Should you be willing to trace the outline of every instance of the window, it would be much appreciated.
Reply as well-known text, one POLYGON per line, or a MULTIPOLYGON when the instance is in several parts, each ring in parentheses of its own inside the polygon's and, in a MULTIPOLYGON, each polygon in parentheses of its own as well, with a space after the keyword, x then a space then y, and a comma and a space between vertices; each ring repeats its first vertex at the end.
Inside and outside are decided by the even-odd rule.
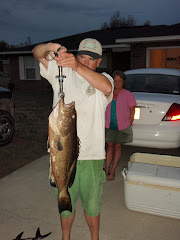
POLYGON ((20 80, 39 80, 41 79, 40 75, 39 64, 37 60, 32 56, 20 56, 19 59, 20 76, 20 80))
POLYGON ((149 63, 148 63, 147 67, 154 68, 169 68, 180 69, 180 47, 173 47, 169 48, 160 48, 148 49, 149 59, 148 58, 149 63))
POLYGON ((29 79, 32 80, 30 79, 35 79, 35 68, 26 68, 25 73, 26 78, 27 80, 29 79))
POLYGON ((126 75, 126 88, 131 91, 149 92, 154 93, 174 94, 180 94, 180 80, 178 76, 167 75, 163 74, 134 74, 130 75, 126 75))

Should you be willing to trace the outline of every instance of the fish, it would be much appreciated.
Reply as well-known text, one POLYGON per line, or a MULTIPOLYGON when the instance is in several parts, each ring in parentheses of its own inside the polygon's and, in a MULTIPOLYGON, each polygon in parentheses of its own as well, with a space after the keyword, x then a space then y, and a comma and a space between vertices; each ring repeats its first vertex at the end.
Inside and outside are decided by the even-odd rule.
POLYGON ((76 172, 76 168, 77 160, 79 152, 79 139, 77 135, 77 116, 75 108, 75 103, 73 100, 70 104, 65 104, 64 99, 64 95, 61 95, 59 101, 52 111, 49 117, 48 143, 50 150, 50 173, 49 171, 50 184, 53 186, 57 186, 58 190, 58 208, 60 213, 66 210, 72 212, 72 204, 70 195, 68 191, 68 187, 71 187, 74 181, 76 172))
POLYGON ((44 235, 41 235, 39 227, 36 232, 36 236, 33 238, 34 237, 30 238, 21 238, 24 232, 22 232, 14 239, 12 240, 38 240, 43 239, 49 236, 52 232, 50 232, 44 235))

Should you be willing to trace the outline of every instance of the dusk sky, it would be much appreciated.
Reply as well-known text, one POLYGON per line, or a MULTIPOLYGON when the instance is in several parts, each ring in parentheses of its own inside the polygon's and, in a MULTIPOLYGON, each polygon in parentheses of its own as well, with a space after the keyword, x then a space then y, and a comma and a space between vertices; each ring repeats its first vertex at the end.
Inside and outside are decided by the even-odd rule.
POLYGON ((64 1, 58 0, 2 0, 0 6, 0 40, 14 45, 26 42, 29 36, 32 44, 81 33, 99 29, 104 22, 109 22, 111 16, 118 10, 119 10, 121 17, 128 17, 128 15, 133 16, 136 21, 136 26, 143 25, 148 19, 151 23, 151 25, 170 25, 180 23, 180 0, 153 0, 149 1, 145 0, 90 0, 92 1, 68 0, 64 1))

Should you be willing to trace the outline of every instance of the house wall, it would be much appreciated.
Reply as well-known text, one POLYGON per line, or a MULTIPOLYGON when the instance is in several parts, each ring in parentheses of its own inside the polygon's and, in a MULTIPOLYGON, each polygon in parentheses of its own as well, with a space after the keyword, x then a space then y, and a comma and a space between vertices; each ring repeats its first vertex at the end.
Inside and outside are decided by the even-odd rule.
MULTIPOLYGON (((11 81, 15 85, 15 89, 24 90, 35 90, 33 89, 40 90, 51 90, 52 88, 50 84, 49 84, 47 80, 41 77, 41 80, 20 80, 19 63, 19 56, 15 56, 13 55, 9 57, 10 61, 10 65, 11 81)), ((104 72, 104 71, 110 74, 112 73, 112 53, 111 49, 107 49, 106 52, 108 56, 107 59, 107 68, 105 69, 98 68, 97 71, 100 72, 104 72)))
POLYGON ((1 59, 0 60, 0 71, 6 74, 9 74, 10 73, 10 69, 9 66, 10 68, 9 64, 9 60, 1 59))
POLYGON ((105 72, 109 74, 113 73, 112 72, 112 49, 107 49, 102 52, 105 53, 107 57, 107 64, 106 68, 103 68, 99 67, 95 70, 100 73, 105 72))
POLYGON ((112 49, 107 49, 103 52, 105 52, 107 56, 107 67, 105 69, 101 68, 99 68, 98 67, 97 72, 102 72, 104 71, 109 74, 112 75, 112 72, 117 69, 124 71, 129 70, 130 68, 130 51, 113 52, 112 49))
POLYGON ((112 69, 112 49, 107 49, 107 67, 106 72, 109 74, 111 74, 113 70, 112 69))
POLYGON ((147 55, 147 48, 163 47, 167 47, 180 46, 180 41, 178 40, 179 41, 175 41, 157 42, 148 42, 142 43, 144 42, 136 43, 132 43, 131 46, 131 52, 130 61, 131 63, 130 68, 133 69, 142 68, 146 68, 146 64, 147 58, 146 53, 147 55))
POLYGON ((5 74, 9 74, 10 72, 10 66, 9 61, 8 63, 4 63, 3 66, 3 71, 5 74))
MULTIPOLYGON (((177 41, 155 42, 146 42, 132 43, 131 45, 130 58, 127 52, 125 56, 124 54, 121 60, 125 59, 124 58, 128 58, 128 60, 126 59, 126 64, 123 69, 120 68, 122 68, 122 64, 120 64, 120 56, 115 56, 116 60, 114 60, 112 49, 107 49, 105 50, 107 55, 107 65, 106 69, 102 69, 98 68, 97 71, 100 72, 104 71, 110 74, 112 74, 113 70, 117 68, 117 67, 123 70, 123 71, 128 70, 128 63, 129 61, 129 69, 146 68, 147 66, 147 49, 150 48, 173 47, 180 46, 180 40, 175 40, 177 41), (118 66, 116 62, 117 61, 119 61, 119 67, 118 66)), ((48 82, 48 81, 42 78, 41 80, 20 80, 19 65, 19 63, 18 56, 11 55, 9 59, 10 59, 10 65, 11 81, 15 84, 15 88, 23 90, 28 89, 34 90, 35 89, 40 90, 44 90, 51 89, 51 85, 48 82)))
POLYGON ((13 84, 14 82, 15 88, 15 89, 24 90, 46 90, 51 89, 51 85, 49 84, 47 80, 42 78, 41 80, 20 80, 19 65, 19 61, 18 56, 10 56, 10 66, 11 80, 13 84))
POLYGON ((3 72, 3 61, 0 61, 0 71, 3 72))

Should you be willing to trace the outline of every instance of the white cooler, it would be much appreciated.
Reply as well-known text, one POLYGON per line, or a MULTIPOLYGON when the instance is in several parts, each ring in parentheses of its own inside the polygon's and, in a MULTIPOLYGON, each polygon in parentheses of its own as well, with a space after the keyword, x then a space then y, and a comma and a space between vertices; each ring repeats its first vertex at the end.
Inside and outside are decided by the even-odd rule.
POLYGON ((125 167, 122 172, 124 180, 124 189, 125 203, 127 208, 131 210, 152 214, 174 218, 180 219, 180 157, 171 156, 165 155, 149 154, 143 153, 136 153, 132 154, 128 163, 128 168, 125 167))

